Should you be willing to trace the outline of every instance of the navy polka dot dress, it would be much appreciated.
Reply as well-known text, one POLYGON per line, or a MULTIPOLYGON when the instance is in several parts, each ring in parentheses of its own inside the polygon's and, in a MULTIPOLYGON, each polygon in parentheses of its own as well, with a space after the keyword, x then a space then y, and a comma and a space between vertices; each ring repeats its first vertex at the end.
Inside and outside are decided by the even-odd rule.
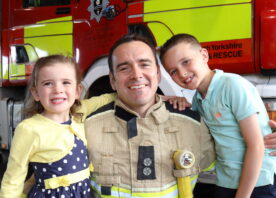
POLYGON ((76 183, 74 183, 67 187, 60 187, 53 189, 45 189, 44 180, 55 177, 66 175, 71 173, 75 173, 88 168, 89 162, 88 164, 87 150, 82 140, 75 136, 74 146, 70 153, 60 160, 52 163, 40 163, 32 162, 30 163, 33 169, 36 181, 35 185, 32 188, 27 197, 30 198, 68 198, 72 197, 77 198, 90 198, 90 182, 89 178, 76 183))

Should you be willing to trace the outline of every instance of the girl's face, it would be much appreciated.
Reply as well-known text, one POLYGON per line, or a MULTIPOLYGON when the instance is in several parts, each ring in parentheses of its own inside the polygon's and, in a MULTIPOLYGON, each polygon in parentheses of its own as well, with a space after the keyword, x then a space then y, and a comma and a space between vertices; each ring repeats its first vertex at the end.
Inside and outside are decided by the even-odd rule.
POLYGON ((79 99, 81 91, 81 85, 77 83, 76 76, 76 72, 74 66, 70 64, 66 63, 55 63, 57 64, 42 67, 38 73, 36 83, 36 87, 32 89, 32 94, 35 100, 40 102, 44 108, 44 112, 41 114, 48 118, 58 122, 64 122, 69 120, 69 115, 70 109, 74 103, 76 99, 79 99))

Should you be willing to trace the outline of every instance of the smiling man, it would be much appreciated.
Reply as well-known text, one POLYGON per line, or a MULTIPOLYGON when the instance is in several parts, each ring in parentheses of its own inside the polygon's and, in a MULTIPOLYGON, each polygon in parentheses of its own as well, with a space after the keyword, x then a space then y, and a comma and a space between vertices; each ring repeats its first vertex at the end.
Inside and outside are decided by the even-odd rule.
POLYGON ((158 85, 160 81, 160 70, 157 65, 157 61, 152 49, 143 42, 135 40, 131 42, 123 43, 119 46, 113 49, 113 54, 110 58, 109 64, 113 66, 109 68, 111 69, 110 78, 111 84, 114 90, 116 90, 119 97, 123 103, 143 117, 150 106, 151 107, 155 102, 155 96, 158 85))
MULTIPOLYGON (((160 79, 160 71, 156 57, 154 47, 141 37, 131 35, 127 35, 116 42, 111 49, 108 60, 110 72, 110 81, 113 88, 118 94, 117 99, 112 103, 108 104, 89 116, 86 121, 86 132, 88 144, 89 158, 94 167, 91 183, 95 192, 104 197, 178 197, 179 193, 177 183, 177 177, 189 176, 193 176, 197 174, 202 170, 210 166, 214 159, 213 142, 208 130, 201 120, 198 114, 188 109, 181 112, 174 110, 170 104, 162 101, 161 97, 156 93, 160 79), (178 150, 188 152, 195 157, 193 162, 185 158, 189 166, 187 169, 175 170, 174 167, 173 153, 178 150)), ((192 180, 193 185, 196 182, 192 180)))

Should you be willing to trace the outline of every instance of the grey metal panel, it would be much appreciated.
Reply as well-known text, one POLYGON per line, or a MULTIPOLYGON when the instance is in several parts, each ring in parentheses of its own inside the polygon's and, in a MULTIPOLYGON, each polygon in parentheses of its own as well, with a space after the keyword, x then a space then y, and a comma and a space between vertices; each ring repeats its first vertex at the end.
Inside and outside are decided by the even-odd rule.
POLYGON ((22 114, 23 106, 23 101, 14 101, 13 99, 9 98, 5 98, 0 100, 0 134, 1 140, 0 138, 1 148, 4 149, 10 149, 12 138, 14 131, 14 130, 19 122, 23 119, 23 112, 22 114), (6 145, 6 147, 3 146, 6 145))

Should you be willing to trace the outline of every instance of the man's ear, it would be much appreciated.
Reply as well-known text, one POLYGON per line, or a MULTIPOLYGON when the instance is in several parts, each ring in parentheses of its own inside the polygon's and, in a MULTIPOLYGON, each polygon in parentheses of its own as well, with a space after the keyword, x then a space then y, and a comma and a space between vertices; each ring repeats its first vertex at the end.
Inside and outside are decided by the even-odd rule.
POLYGON ((114 76, 110 71, 109 76, 110 84, 113 90, 116 91, 115 80, 114 76))
POLYGON ((40 99, 37 91, 36 88, 32 87, 34 88, 31 88, 31 93, 35 101, 39 101, 40 99))
POLYGON ((157 73, 158 83, 162 82, 161 81, 161 72, 160 67, 161 66, 157 65, 157 73))
POLYGON ((203 48, 201 49, 201 53, 203 57, 204 62, 207 63, 209 60, 209 54, 207 49, 203 48))

